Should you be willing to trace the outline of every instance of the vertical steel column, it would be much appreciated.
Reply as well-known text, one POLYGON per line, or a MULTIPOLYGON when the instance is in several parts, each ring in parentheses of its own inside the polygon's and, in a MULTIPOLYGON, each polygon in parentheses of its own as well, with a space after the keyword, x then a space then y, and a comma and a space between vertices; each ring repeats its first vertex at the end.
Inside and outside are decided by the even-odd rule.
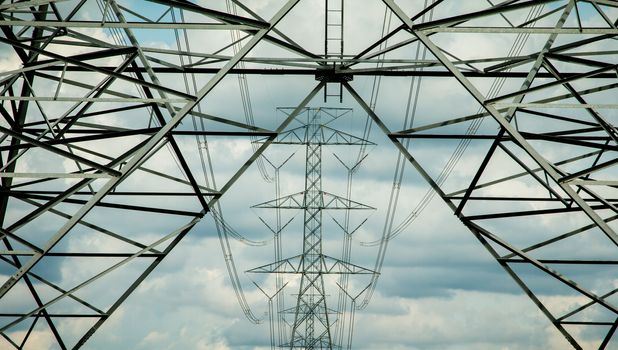
POLYGON ((303 201, 304 211, 304 225, 301 281, 296 306, 294 323, 292 329, 292 340, 291 347, 302 347, 307 349, 322 348, 322 344, 331 347, 330 327, 327 308, 322 269, 322 210, 323 206, 321 172, 321 145, 322 141, 320 119, 320 109, 309 112, 306 139, 306 165, 305 188, 303 201), (304 328, 304 334, 300 331, 304 328))

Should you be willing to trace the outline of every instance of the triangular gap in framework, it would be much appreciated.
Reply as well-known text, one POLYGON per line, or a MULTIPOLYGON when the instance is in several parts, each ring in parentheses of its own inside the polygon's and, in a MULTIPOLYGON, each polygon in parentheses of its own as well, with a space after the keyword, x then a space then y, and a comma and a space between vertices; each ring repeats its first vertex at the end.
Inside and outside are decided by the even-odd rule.
POLYGON ((573 337, 577 339, 579 345, 585 349, 613 349, 616 344, 616 333, 612 331, 612 325, 593 325, 571 324, 567 324, 563 326, 573 337), (601 347, 602 343, 606 346, 601 347), (606 343, 605 341, 608 336, 609 336, 606 343))
MULTIPOLYGON (((53 283, 58 287, 63 289, 65 293, 47 287, 43 288, 45 293, 43 304, 51 303, 45 308, 52 314, 71 314, 96 316, 101 312, 105 313, 137 279, 155 259, 151 257, 138 257, 131 260, 130 256, 122 255, 121 257, 81 256, 60 257, 62 256, 45 257, 43 260, 58 267, 64 271, 71 270, 72 274, 63 273, 62 277, 53 283), (71 294, 74 298, 69 295, 62 295, 72 290, 71 294)), ((44 267, 33 273, 43 275, 44 267)))
MULTIPOLYGON (((2 339, 8 343, 6 349, 16 348, 14 344, 18 345, 18 349, 22 344, 24 349, 46 348, 52 346, 60 347, 61 346, 51 330, 51 328, 45 318, 33 316, 16 325, 15 328, 9 329, 3 332, 12 340, 14 345, 7 341, 4 337, 0 337, 2 339)), ((54 326, 58 331, 58 325, 54 322, 54 326)))
POLYGON ((519 264, 508 264, 517 275, 527 286, 533 294, 562 326, 582 345, 592 341, 600 343, 604 337, 606 332, 601 330, 609 328, 604 322, 612 322, 615 318, 612 311, 605 311, 603 306, 599 309, 592 307, 596 304, 591 302, 592 300, 569 287, 554 278, 548 278, 544 272, 529 264, 519 264), (577 328, 570 328, 585 326, 582 322, 593 322, 591 326, 597 332, 594 337, 584 337, 577 328), (568 316, 581 309, 583 314, 575 316, 568 316))
MULTIPOLYGON (((82 334, 86 332, 95 323, 105 316, 105 311, 96 308, 90 301, 80 297, 74 293, 47 307, 44 310, 55 327, 63 342, 70 347, 74 345, 82 334)), ((57 290, 57 286, 52 287, 35 280, 34 287, 44 303, 52 300, 62 294, 57 290)), ((38 322, 48 323, 47 318, 43 318, 40 312, 38 322)), ((13 331, 19 331, 19 324, 16 328, 12 328, 13 331)), ((24 323, 28 320, 34 320, 34 317, 30 317, 22 323, 24 323)))
MULTIPOLYGON (((482 154, 483 163, 481 167, 469 163, 466 157, 465 167, 459 171, 465 174, 464 181, 459 190, 453 192, 456 204, 460 205, 464 199, 463 212, 466 216, 488 218, 492 215, 496 218, 500 218, 509 213, 564 207, 564 204, 560 200, 564 195, 557 185, 538 168, 529 156, 511 143, 505 140, 500 142, 491 155, 482 154), (479 180, 473 181, 477 175, 479 180), (482 171, 479 175, 477 171, 482 171)), ((491 140, 492 144, 497 141, 491 140)))
MULTIPOLYGON (((36 300, 37 296, 33 295, 27 285, 26 281, 23 279, 17 283, 15 287, 8 292, 0 301, 0 306, 2 311, 0 314, 4 314, 0 319, 0 328, 6 328, 3 332, 8 333, 11 331, 23 329, 31 326, 34 319, 29 317, 19 321, 20 317, 38 308, 38 304, 36 300)), ((38 320, 44 323, 46 323, 45 320, 38 320)))
POLYGON ((611 12, 616 10, 611 6, 606 6, 606 4, 601 3, 597 4, 593 3, 582 3, 576 2, 577 12, 574 8, 573 12, 566 23, 566 26, 571 27, 578 28, 580 23, 584 27, 595 28, 593 27, 604 28, 613 28, 612 18, 615 22, 615 13, 611 12), (612 17, 613 13, 614 17, 612 17), (609 20, 609 24, 607 20, 609 20))

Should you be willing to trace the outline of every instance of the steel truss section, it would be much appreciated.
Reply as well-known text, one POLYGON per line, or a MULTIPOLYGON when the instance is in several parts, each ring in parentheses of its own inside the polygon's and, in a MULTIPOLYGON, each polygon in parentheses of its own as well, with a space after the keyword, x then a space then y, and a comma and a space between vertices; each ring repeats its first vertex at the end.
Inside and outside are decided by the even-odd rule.
MULTIPOLYGON (((208 212, 221 219, 219 201, 260 157, 279 136, 292 137, 288 126, 320 93, 329 98, 328 86, 340 90, 325 102, 360 108, 433 189, 409 216, 411 222, 436 193, 569 343, 578 350, 592 343, 599 348, 615 347, 618 316, 616 280, 617 248, 616 161, 617 141, 618 0, 536 0, 474 1, 437 0, 424 3, 389 0, 364 0, 392 19, 381 35, 355 37, 355 30, 344 30, 344 20, 358 15, 363 9, 342 0, 325 0, 335 17, 324 13, 324 52, 290 26, 315 19, 303 15, 304 0, 275 0, 267 11, 260 12, 251 1, 232 0, 208 3, 180 0, 125 1, 117 0, 31 0, 0 2, 0 51, 7 59, 0 69, 0 276, 0 348, 28 348, 34 333, 48 333, 57 349, 80 348, 208 212), (230 77, 293 77, 306 90, 287 117, 275 124, 269 117, 255 121, 212 113, 218 91, 230 77), (209 142, 218 139, 264 139, 222 184, 215 184, 216 164, 209 164, 209 142), (369 79, 394 84, 410 78, 419 93, 405 113, 381 106, 359 89, 369 79), (429 104, 438 109, 446 100, 459 105, 447 115, 435 113, 408 123, 418 104, 429 104), (59 325, 71 319, 88 320, 78 337, 65 335, 59 325), (427 145, 449 145, 456 141, 454 152, 437 146, 443 157, 426 157, 427 145), (554 305, 547 295, 569 296, 569 305, 554 305), (200 160, 188 156, 197 148, 212 170, 200 167, 200 160), (446 87, 430 96, 426 81, 446 87), (488 39, 493 48, 476 48, 474 40, 488 39), (433 169, 440 158, 448 159, 439 175, 433 169), (136 232, 126 232, 126 221, 133 221, 136 232), (204 38, 203 45, 189 45, 195 37, 204 38), (157 38, 173 45, 151 45, 157 38), (602 336, 591 339, 586 329, 602 336)), ((403 224, 396 232, 386 231, 380 241, 388 242, 407 227, 403 224)), ((375 270, 380 268, 388 245, 381 245, 375 270)), ((350 142, 349 135, 332 132, 333 141, 350 142)), ((394 89, 396 100, 406 101, 401 89, 394 89)), ((251 312, 241 298, 242 309, 251 319, 251 312)), ((378 277, 366 293, 368 303, 378 277)), ((290 195, 289 205, 302 202, 290 195)))

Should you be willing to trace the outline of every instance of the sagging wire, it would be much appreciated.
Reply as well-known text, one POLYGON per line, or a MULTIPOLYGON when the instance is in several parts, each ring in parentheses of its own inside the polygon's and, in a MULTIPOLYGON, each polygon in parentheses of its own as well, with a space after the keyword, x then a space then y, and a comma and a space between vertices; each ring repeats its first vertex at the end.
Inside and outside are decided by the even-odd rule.
MULTIPOLYGON (((349 324, 348 331, 351 332, 353 328, 353 315, 347 312, 348 299, 349 295, 347 291, 349 284, 349 274, 341 274, 337 283, 340 288, 338 295, 337 312, 340 316, 337 320, 334 331, 334 342, 342 349, 345 338, 346 325, 349 324)), ((341 260, 346 264, 351 263, 352 247, 352 239, 353 235, 368 219, 363 220, 356 228, 350 231, 350 217, 351 211, 348 207, 345 211, 343 224, 338 221, 327 211, 328 214, 343 232, 344 238, 342 249, 341 260)), ((367 157, 367 153, 355 162, 353 166, 349 167, 333 152, 333 156, 347 169, 346 200, 350 201, 352 196, 352 188, 353 176, 362 163, 367 157)), ((348 337, 347 341, 351 342, 351 337, 348 337)), ((351 300, 355 302, 356 298, 351 300)), ((347 347, 351 346, 350 342, 347 347)))
MULTIPOLYGON (((364 246, 375 246, 380 245, 378 256, 378 260, 382 262, 387 248, 382 246, 385 236, 387 240, 392 234, 392 227, 394 222, 397 205, 398 204, 401 185, 407 162, 401 153, 398 153, 393 180, 386 217, 382 238, 372 242, 360 242, 364 246)), ((405 129, 411 128, 414 123, 420 92, 420 86, 422 82, 422 77, 413 76, 410 83, 403 127, 405 129)), ((418 43, 416 49, 415 60, 426 59, 427 50, 418 43)), ((404 140, 404 147, 407 149, 410 143, 409 139, 404 140)), ((433 7, 429 12, 429 20, 433 19, 433 7)), ((424 8, 427 8, 428 0, 425 0, 424 8)), ((420 20, 425 21, 425 13, 420 20)), ((381 268, 381 263, 375 266, 381 268)), ((422 66, 419 70, 424 70, 422 66)))
MULTIPOLYGON (((392 188, 390 193, 388 206, 381 239, 377 240, 377 244, 368 244, 361 241, 361 245, 370 246, 379 245, 378 253, 376 257, 373 274, 365 295, 361 303, 356 306, 359 309, 364 309, 369 303, 374 293, 387 251, 389 239, 394 221, 400 193, 401 183, 404 173, 407 161, 399 151, 397 158, 392 188)), ((417 77, 413 76, 410 83, 405 115, 403 124, 405 129, 413 125, 414 120, 418 103, 420 87, 422 77, 417 77)), ((420 58, 425 59, 427 50, 418 43, 416 48, 415 57, 416 62, 420 58)), ((433 17, 434 9, 432 7, 428 15, 430 21, 433 17)), ((424 13, 420 21, 425 21, 427 13, 424 13)), ((429 1, 425 0, 424 9, 429 5, 429 1)), ((409 140, 406 140, 405 148, 409 147, 409 140)), ((388 41, 386 39, 383 45, 387 45, 388 41)), ((421 66, 420 70, 424 70, 421 66)))
MULTIPOLYGON (((282 257, 282 237, 281 233, 296 217, 300 212, 295 215, 282 226, 282 220, 280 204, 281 197, 280 174, 280 170, 289 160, 293 158, 297 151, 294 151, 277 166, 266 157, 264 159, 274 170, 273 183, 274 181, 276 203, 275 210, 276 218, 275 229, 271 228, 261 217, 257 216, 273 234, 275 261, 281 261, 282 257)), ((282 311, 285 309, 285 293, 279 293, 288 283, 283 284, 283 280, 281 274, 275 272, 275 288, 279 291, 274 294, 277 314, 276 328, 278 344, 273 336, 271 339, 271 347, 275 347, 282 344, 286 341, 286 324, 285 317, 282 311)), ((273 317, 270 322, 274 322, 273 317)), ((271 324, 273 330, 275 326, 271 324)))
MULTIPOLYGON (((374 111, 377 105, 382 76, 374 76, 372 86, 369 105, 371 110, 374 111)), ((392 11, 389 11, 388 7, 385 7, 381 32, 381 39, 385 36, 391 25, 392 15, 392 11)), ((363 134, 363 139, 367 140, 370 136, 373 124, 372 118, 367 113, 363 134)), ((376 64, 376 69, 380 69, 384 67, 384 58, 387 53, 383 53, 378 57, 378 61, 376 64)), ((365 157, 367 153, 366 149, 367 145, 363 145, 360 149, 357 158, 357 163, 360 159, 365 157)), ((379 44, 378 52, 384 50, 387 46, 387 39, 383 42, 379 44)))
MULTIPOLYGON (((263 319, 256 317, 246 299, 238 274, 234 260, 229 240, 229 235, 246 244, 259 246, 267 243, 265 242, 258 242, 250 240, 243 236, 235 230, 224 220, 220 203, 217 201, 214 206, 209 208, 212 214, 214 220, 226 267, 236 297, 243 312, 248 320, 253 323, 258 324, 262 322, 263 319)), ((203 133, 200 140, 200 135, 196 135, 196 140, 202 169, 206 186, 216 190, 217 187, 214 172, 213 164, 208 145, 208 139, 203 133), (209 186, 212 181, 212 187, 209 186)), ((203 118, 201 118, 198 126, 196 115, 192 115, 192 124, 195 131, 205 131, 206 127, 203 118)), ((182 33, 187 52, 191 52, 189 40, 186 29, 183 29, 182 33)), ((193 93, 198 93, 197 82, 194 74, 190 74, 192 83, 193 93)), ((181 43, 178 29, 174 29, 177 41, 178 50, 181 50, 181 43)), ((184 73, 185 84, 188 93, 191 93, 186 74, 184 73)), ((184 11, 180 9, 181 22, 185 22, 184 11)), ((171 14, 174 24, 176 21, 175 12, 172 8, 171 14)), ((202 113, 200 104, 197 105, 198 112, 202 113)), ((192 64, 192 57, 188 55, 189 64, 192 64)), ((181 54, 181 64, 185 64, 181 54)))
MULTIPOLYGON (((246 74, 237 74, 239 86, 245 119, 247 124, 253 126, 255 125, 252 103, 251 100, 249 87, 246 74)), ((235 56, 241 48, 241 40, 243 39, 239 30, 233 30, 229 32, 233 43, 232 48, 235 56)), ((268 174, 262 155, 256 159, 256 164, 263 179, 269 183, 273 181, 273 178, 268 174)), ((237 5, 230 0, 226 0, 226 5, 228 13, 235 15, 238 15, 237 5)), ((250 136, 252 148, 254 153, 259 149, 258 138, 255 136, 250 136)), ((245 65, 243 61, 237 63, 237 68, 244 69, 245 65)))

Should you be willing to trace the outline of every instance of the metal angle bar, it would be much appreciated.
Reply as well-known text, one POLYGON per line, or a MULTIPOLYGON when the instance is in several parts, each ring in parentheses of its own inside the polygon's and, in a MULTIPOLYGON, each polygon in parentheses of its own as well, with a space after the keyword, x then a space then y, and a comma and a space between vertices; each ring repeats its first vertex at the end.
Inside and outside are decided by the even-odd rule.
MULTIPOLYGON (((118 131, 112 130, 98 130, 86 129, 68 130, 64 133, 88 134, 86 136, 66 137, 60 139, 52 138, 41 142, 51 146, 52 145, 71 145, 76 143, 110 139, 117 139, 132 136, 150 135, 155 133, 161 128, 146 128, 142 129, 134 129, 118 131)), ((0 146, 0 151, 11 150, 25 148, 31 148, 35 146, 28 144, 19 144, 21 145, 0 146)), ((22 128, 21 132, 35 135, 46 131, 46 129, 22 128)))
POLYGON ((108 174, 98 173, 89 174, 91 173, 8 173, 0 172, 0 178, 42 178, 49 179, 72 178, 88 178, 92 179, 99 178, 109 178, 112 176, 108 174))
MULTIPOLYGON (((538 259, 539 262, 545 264, 556 264, 569 265, 573 264, 592 265, 618 265, 618 260, 576 260, 554 259, 538 259)), ((528 263, 528 261, 522 259, 504 258, 499 258, 498 260, 508 263, 528 263)))
POLYGON ((165 14, 171 10, 171 8, 168 10, 155 21, 151 20, 153 19, 148 18, 143 15, 124 6, 118 4, 118 8, 125 12, 126 12, 138 18, 143 20, 145 22, 157 23, 165 14))
MULTIPOLYGON (((529 197, 499 196, 471 196, 468 200, 491 201, 514 201, 547 202, 553 202, 560 201, 560 198, 546 197, 529 197)), ((603 201, 601 199, 591 198, 585 198, 586 201, 596 203, 603 201)), ((463 198, 462 196, 447 196, 446 198, 453 200, 459 200, 463 198)), ((618 198, 612 198, 610 199, 602 199, 610 202, 618 202, 618 198)))
MULTIPOLYGON (((265 22, 265 20, 240 1, 238 0, 232 0, 232 2, 254 17, 258 20, 265 22)), ((296 47, 300 50, 304 50, 300 45, 295 42, 294 41, 279 30, 275 28, 274 27, 272 31, 288 42, 290 44, 296 47)))
MULTIPOLYGON (((554 168, 532 147, 528 143, 519 133, 496 109, 493 105, 484 103, 485 98, 455 66, 449 61, 435 44, 428 39, 426 35, 414 32, 413 25, 405 15, 405 13, 395 4, 393 0, 383 0, 393 11, 414 33, 423 43, 434 56, 450 71, 451 71, 457 80, 493 117, 517 142, 557 183, 562 176, 556 172, 554 168)), ((580 206, 591 220, 596 223, 605 234, 614 244, 618 246, 618 235, 603 220, 599 215, 582 200, 574 189, 567 185, 558 185, 580 206)))
POLYGON ((524 132, 519 133, 527 139, 532 140, 543 140, 553 142, 576 145, 591 148, 596 148, 606 150, 618 150, 618 145, 610 145, 606 143, 602 143, 590 142, 591 141, 607 141, 611 138, 607 137, 597 137, 593 136, 589 137, 582 136, 574 137, 568 137, 556 136, 544 134, 532 134, 524 132))
POLYGON ((39 5, 54 3, 58 3, 68 1, 66 0, 27 0, 25 1, 14 2, 7 4, 0 4, 0 11, 7 12, 11 12, 16 11, 21 8, 27 8, 39 5))
MULTIPOLYGON (((592 67, 608 67, 612 65, 605 62, 588 59, 581 58, 566 54, 551 53, 546 55, 546 58, 551 58, 559 61, 581 65, 592 67)), ((598 56, 604 56, 599 53, 598 56)))
MULTIPOLYGON (((191 185, 188 181, 148 168, 147 168, 142 165, 137 168, 138 170, 146 172, 157 176, 163 178, 186 185, 191 185)), ((115 158, 91 150, 87 148, 83 148, 72 144, 72 148, 84 152, 106 159, 113 161, 115 158)), ((199 188, 203 190, 214 195, 220 195, 220 193, 213 189, 200 185, 199 188)), ((19 185, 13 187, 29 185, 31 184, 21 184, 19 185)), ((119 162, 124 165, 125 162, 119 162)), ((163 147, 163 143, 162 145, 159 147, 163 147)))
POLYGON ((41 252, 41 249, 37 246, 9 231, 2 228, 0 228, 0 239, 10 238, 27 247, 31 249, 32 251, 41 252))
MULTIPOLYGON (((513 217, 528 216, 542 215, 549 214, 556 214, 585 211, 584 209, 578 206, 573 206, 569 207, 563 207, 548 209, 525 210, 508 212, 501 212, 489 214, 484 214, 464 216, 468 221, 487 220, 492 219, 513 217)), ((586 205, 592 209, 599 210, 610 209, 609 205, 598 205, 590 206, 586 205)))
MULTIPOLYGON (((586 169, 579 171, 563 177, 560 181, 563 182, 567 182, 580 177, 587 175, 589 175, 594 172, 604 169, 617 163, 618 163, 618 158, 611 160, 598 164, 595 165, 586 169)), ((596 182, 595 182, 595 184, 600 184, 596 182)))
POLYGON ((547 34, 590 35, 597 34, 618 35, 618 29, 614 28, 565 28, 543 27, 524 28, 494 27, 463 27, 460 26, 456 27, 439 27, 419 30, 419 32, 428 33, 479 33, 490 34, 494 33, 499 34, 547 34))
MULTIPOLYGON (((567 130, 544 133, 538 133, 520 132, 529 140, 545 140, 557 142, 571 143, 591 147, 602 147, 608 149, 618 150, 617 146, 612 146, 588 142, 578 142, 579 140, 586 141, 604 141, 606 142, 612 139, 608 136, 587 136, 584 134, 595 133, 599 131, 605 131, 599 126, 588 128, 584 128, 567 130)), ((512 137, 508 135, 480 134, 424 134, 393 133, 386 136, 402 139, 464 139, 487 140, 513 141, 512 137)), ((294 142, 279 142, 285 144, 291 144, 294 142)), ((4 148, 10 148, 8 145, 4 148)))
POLYGON ((53 102, 84 102, 95 103, 93 102, 102 103, 119 103, 123 102, 128 103, 185 103, 192 99, 164 98, 143 98, 131 97, 127 98, 95 97, 66 97, 58 96, 60 97, 50 96, 8 96, 0 96, 0 101, 30 101, 53 102))
MULTIPOLYGON (((368 53, 375 48, 380 46, 380 45, 388 40, 395 35, 400 31, 405 29, 405 25, 401 25, 389 33, 385 35, 380 39, 369 46, 354 56, 354 59, 359 59, 368 53)), ((410 19, 413 21, 424 16, 428 12, 434 8, 445 0, 436 0, 429 5, 418 13, 410 19)), ((357 63, 353 63, 349 65, 344 66, 349 67, 357 63)), ((382 50, 381 53, 382 53, 387 51, 382 50)), ((375 53, 370 56, 376 56, 375 53)))
POLYGON ((618 26, 612 22, 607 16, 606 14, 599 6, 594 0, 592 0, 588 2, 594 6, 594 7, 598 14, 602 16, 606 23, 611 27, 615 28, 618 26))
MULTIPOLYGON (((72 55, 70 56, 61 56, 65 58, 69 58, 73 60, 82 61, 86 61, 98 59, 103 58, 109 58, 117 56, 130 55, 135 53, 135 48, 129 47, 113 47, 107 49, 72 55)), ((46 67, 52 63, 57 64, 63 62, 63 60, 55 58, 51 58, 43 60, 31 61, 24 64, 24 68, 36 67, 38 69, 46 67)), ((65 60, 63 66, 68 65, 65 60)))
MULTIPOLYGON (((557 52, 561 52, 577 48, 578 49, 588 44, 607 39, 611 39, 615 37, 615 35, 610 35, 606 34, 584 39, 555 47, 549 50, 548 54, 553 54, 557 52)), ((527 58, 523 58, 515 63, 514 64, 508 63, 503 63, 493 66, 485 68, 485 71, 490 71, 500 69, 508 69, 510 64, 511 68, 516 66, 525 64, 535 59, 536 55, 533 54, 528 56, 527 58)))
MULTIPOLYGON (((249 25, 254 25, 255 28, 251 30, 244 31, 249 34, 254 35, 258 33, 257 29, 264 29, 268 28, 268 23, 264 21, 258 21, 251 19, 233 15, 204 8, 186 1, 168 0, 147 0, 149 1, 163 3, 173 6, 198 12, 204 12, 205 15, 214 17, 228 23, 241 23, 249 25)), ((263 39, 283 48, 306 57, 319 58, 320 56, 314 54, 292 43, 278 39, 267 34, 263 39)), ((279 32, 271 27, 270 30, 276 33, 279 32)))
POLYGON ((616 0, 581 0, 581 1, 590 3, 594 4, 598 4, 611 7, 618 7, 618 5, 616 2, 616 0))
MULTIPOLYGON (((103 110, 84 113, 80 116, 80 119, 90 117, 114 113, 119 112, 123 112, 138 109, 150 107, 150 105, 146 104, 139 105, 132 105, 115 108, 107 109, 103 110)), ((103 130, 125 131, 129 129, 116 127, 112 127, 108 125, 98 124, 90 124, 91 127, 103 130)), ((22 126, 27 132, 29 127, 31 127, 45 124, 45 121, 35 121, 26 123, 22 124, 22 126)), ((61 120, 61 122, 70 120, 77 117, 75 116, 68 116, 61 120)), ((58 122, 59 119, 49 119, 50 122, 54 123, 58 122)), ((76 131, 71 130, 70 133, 74 132, 76 131)), ((89 88, 93 88, 93 86, 89 86, 89 88)), ((86 125, 85 121, 82 125, 86 125)))
POLYGON ((146 1, 181 9, 200 14, 225 22, 236 23, 252 26, 255 29, 267 29, 272 25, 267 21, 261 20, 257 20, 214 10, 203 7, 185 0, 148 0, 146 1))
POLYGON ((555 109, 559 108, 580 109, 618 109, 618 104, 592 104, 586 103, 582 104, 554 103, 501 103, 492 103, 491 105, 497 108, 538 108, 555 109))
POLYGON ((618 181, 606 180, 585 180, 573 179, 575 180, 565 181, 565 182, 569 184, 578 185, 582 186, 583 185, 588 185, 586 186, 594 185, 611 186, 613 187, 618 186, 618 181))
MULTIPOLYGON (((417 76, 426 77, 452 77, 453 75, 450 71, 426 70, 417 70, 415 66, 411 66, 411 69, 386 68, 378 69, 374 68, 360 69, 340 69, 330 72, 336 76, 379 76, 412 77, 417 76)), ((266 67, 262 68, 233 68, 228 74, 262 75, 298 75, 300 76, 309 75, 313 76, 324 73, 324 68, 277 68, 266 67)), ((151 69, 156 73, 167 73, 208 74, 216 74, 220 68, 190 67, 183 67, 181 68, 156 66, 151 69)), ((460 73, 467 77, 490 78, 496 78, 500 77, 509 78, 525 78, 529 72, 522 72, 515 71, 509 72, 477 71, 467 70, 460 73)), ((616 79, 616 73, 599 73, 593 78, 598 79, 616 79)), ((38 74, 42 71, 62 71, 64 67, 58 66, 50 66, 39 69, 38 74)), ((90 70, 86 68, 75 66, 68 66, 66 70, 72 72, 86 72, 90 70)), ((575 72, 563 73, 565 78, 570 78, 586 73, 575 72)), ((541 78, 553 78, 553 75, 545 72, 539 72, 537 76, 541 78)), ((129 68, 125 72, 147 71, 142 66, 135 69, 129 68)), ((107 66, 101 68, 108 71, 114 68, 107 66)), ((459 64, 464 64, 467 62, 463 61, 459 64)))
MULTIPOLYGON (((464 122, 478 119, 488 117, 491 115, 485 111, 481 113, 450 119, 445 121, 428 124, 412 128, 394 132, 391 135, 394 137, 401 138, 405 137, 406 134, 410 134, 418 132, 452 125, 464 122)), ((500 109, 500 113, 506 111, 507 109, 500 109)))
MULTIPOLYGON (((98 314, 71 314, 65 313, 63 314, 49 314, 47 315, 51 318, 96 318, 105 317, 109 315, 102 314, 104 315, 98 314)), ((0 317, 17 317, 24 316, 24 314, 18 313, 0 313, 0 317)), ((30 317, 41 317, 40 315, 36 314, 34 315, 27 316, 30 317)))
MULTIPOLYGON (((65 134, 88 134, 85 136, 81 136, 58 139, 51 139, 43 143, 50 145, 72 145, 76 143, 101 140, 114 139, 132 136, 136 136, 151 135, 157 132, 160 127, 119 131, 109 130, 104 130, 80 129, 74 130, 68 129, 65 134)), ((265 137, 276 136, 277 134, 273 132, 255 132, 249 131, 245 132, 227 131, 172 131, 168 135, 177 136, 263 136, 265 137)), ((0 151, 12 150, 36 147, 29 144, 20 144, 18 145, 0 146, 0 151)), ((30 128, 21 130, 25 133, 34 134, 45 131, 47 129, 35 129, 30 128)))
MULTIPOLYGON (((498 262, 500 265, 528 296, 530 299, 551 322, 554 326, 575 349, 580 350, 584 350, 577 342, 556 319, 551 313, 519 276, 513 271, 511 267, 504 263, 498 262)), ((474 235, 492 256, 497 260, 499 255, 496 251, 481 234, 471 229, 471 231, 474 235)))
MULTIPOLYGON (((69 188, 51 201, 39 206, 39 208, 21 218, 7 228, 7 230, 11 231, 21 227, 52 208, 64 199, 70 197, 74 193, 91 183, 94 179, 83 179, 83 180, 69 188)), ((139 145, 127 151, 122 155, 111 161, 112 164, 122 163, 124 159, 134 153, 143 143, 140 143, 139 145)), ((13 185, 12 188, 16 188, 23 184, 13 185)), ((5 196, 0 196, 0 198, 9 198, 5 196)))
MULTIPOLYGON (((66 350, 66 346, 63 340, 58 331, 56 326, 51 319, 48 314, 47 309, 44 309, 39 312, 40 316, 44 318, 47 324, 58 344, 62 350, 66 350)), ((42 301, 37 291, 31 281, 29 276, 27 274, 23 279, 31 295, 39 307, 42 306, 42 301)), ((21 263, 17 257, 13 256, 12 258, 17 268, 21 268, 21 263)), ((7 248, 12 249, 10 243, 5 239, 4 241, 7 248)))
POLYGON ((585 321, 560 321, 561 324, 570 325, 587 325, 606 326, 613 325, 613 322, 603 322, 585 321))
POLYGON ((6 19, 2 21, 2 25, 46 28, 48 29, 57 27, 62 28, 124 28, 147 29, 181 29, 204 30, 254 30, 255 26, 223 23, 186 23, 158 22, 121 22, 81 21, 41 21, 19 20, 8 20, 6 19))

